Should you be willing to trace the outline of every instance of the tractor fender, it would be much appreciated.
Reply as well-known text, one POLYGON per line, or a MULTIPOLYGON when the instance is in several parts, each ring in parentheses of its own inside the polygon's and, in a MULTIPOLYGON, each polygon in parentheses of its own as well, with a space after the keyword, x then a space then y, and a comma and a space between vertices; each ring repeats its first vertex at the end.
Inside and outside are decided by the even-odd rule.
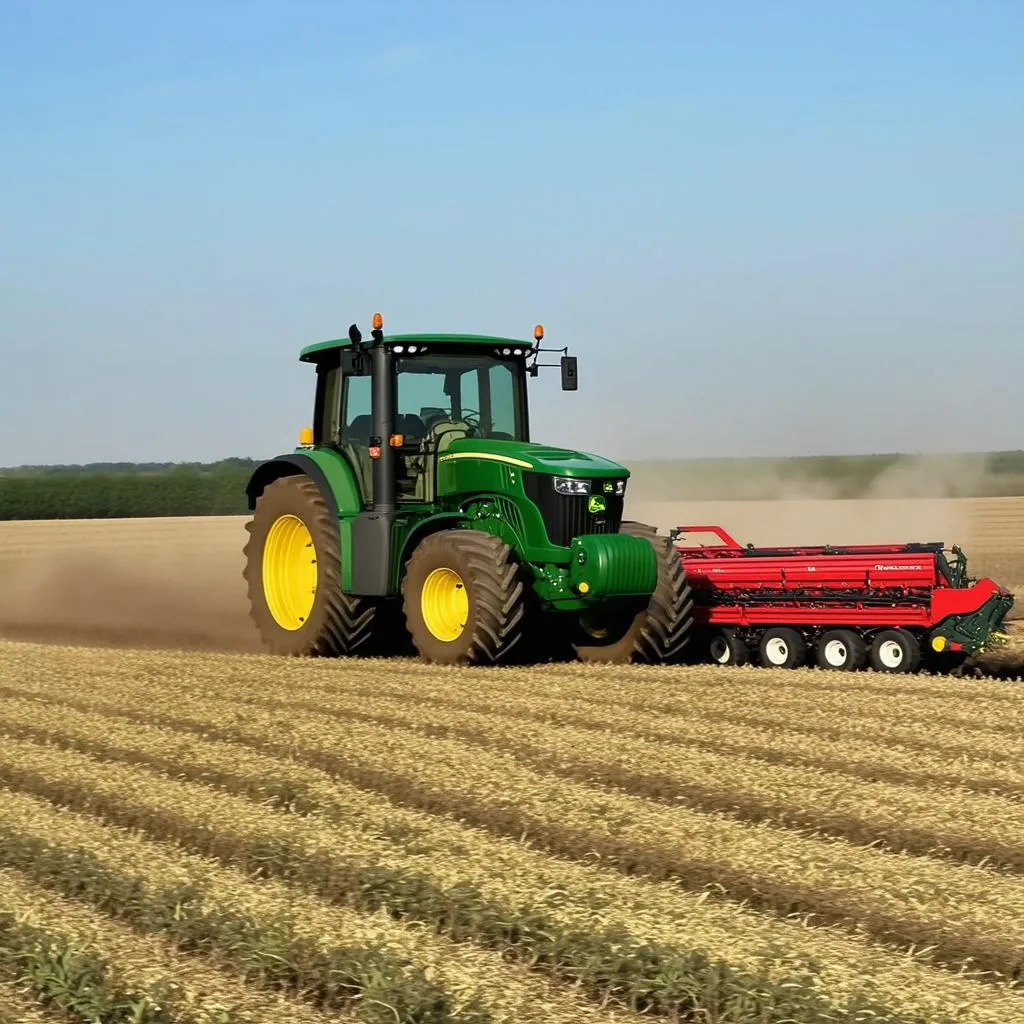
POLYGON ((267 486, 279 478, 303 474, 310 478, 318 487, 330 513, 335 517, 347 512, 353 513, 359 511, 361 506, 353 472, 341 453, 319 450, 311 453, 295 453, 278 456, 260 465, 252 474, 246 486, 249 511, 254 510, 257 500, 267 486))
POLYGON ((400 555, 395 564, 395 571, 398 578, 394 582, 399 587, 406 562, 417 545, 428 536, 442 530, 456 528, 460 525, 469 521, 469 517, 459 512, 443 512, 429 517, 418 523, 405 539, 400 555))

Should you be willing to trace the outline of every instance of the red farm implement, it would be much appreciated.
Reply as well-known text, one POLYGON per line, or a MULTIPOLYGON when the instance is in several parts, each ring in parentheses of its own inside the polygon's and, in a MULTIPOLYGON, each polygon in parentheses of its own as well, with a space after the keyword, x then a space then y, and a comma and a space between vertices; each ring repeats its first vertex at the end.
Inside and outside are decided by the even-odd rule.
POLYGON ((934 671, 951 670, 989 644, 1014 602, 1011 592, 993 580, 969 578, 965 554, 956 545, 947 550, 942 543, 793 547, 758 547, 740 544, 719 526, 679 526, 670 533, 688 577, 694 600, 694 633, 691 645, 698 659, 725 664, 742 664, 752 659, 767 667, 794 667, 812 661, 824 669, 855 670, 867 664, 881 672, 913 672, 924 664, 934 671), (693 535, 712 535, 711 544, 691 544, 693 535))

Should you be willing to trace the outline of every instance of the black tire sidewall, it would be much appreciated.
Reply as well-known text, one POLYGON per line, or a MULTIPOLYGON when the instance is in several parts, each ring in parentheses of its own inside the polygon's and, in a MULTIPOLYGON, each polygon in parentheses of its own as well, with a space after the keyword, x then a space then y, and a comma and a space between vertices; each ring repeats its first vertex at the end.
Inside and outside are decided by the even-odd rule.
POLYGON ((406 605, 406 626, 420 654, 431 661, 447 662, 464 658, 471 653, 474 643, 477 621, 477 603, 472 568, 467 552, 460 550, 452 535, 462 531, 443 531, 427 537, 417 546, 409 560, 402 585, 403 595, 406 605), (444 641, 434 636, 427 626, 422 614, 421 597, 423 585, 431 572, 439 568, 449 568, 458 573, 466 589, 469 607, 466 624, 460 636, 455 641, 444 641))
POLYGON ((869 653, 869 660, 872 668, 876 671, 888 674, 907 674, 915 672, 920 665, 921 657, 920 645, 915 637, 907 631, 898 628, 885 630, 876 635, 872 642, 869 653), (900 646, 903 653, 903 661, 898 667, 887 667, 881 660, 879 651, 882 644, 890 640, 897 642, 900 646))
POLYGON ((847 629, 840 628, 827 630, 819 637, 815 645, 816 660, 820 668, 831 671, 853 671, 859 668, 863 663, 865 655, 865 646, 863 640, 854 631, 847 629), (844 663, 840 665, 833 665, 828 662, 825 655, 825 646, 834 639, 844 643, 847 651, 847 657, 844 663))
POLYGON ((797 631, 787 627, 788 628, 770 628, 763 633, 759 645, 760 660, 763 666, 770 669, 787 669, 795 667, 803 663, 806 656, 804 639, 797 631), (771 639, 776 637, 782 639, 787 644, 788 650, 787 656, 783 663, 776 664, 767 659, 766 648, 771 639))
POLYGON ((316 647, 326 631, 329 594, 331 586, 340 586, 340 570, 332 574, 330 545, 323 532, 320 516, 325 508, 322 498, 306 493, 296 485, 303 478, 291 476, 279 479, 268 485, 258 501, 252 521, 249 561, 248 589, 252 618, 274 652, 304 654, 316 647), (263 557, 267 538, 274 522, 282 516, 291 514, 301 519, 312 537, 317 566, 317 587, 313 605, 307 620, 298 630, 284 630, 273 616, 267 603, 262 582, 263 557))

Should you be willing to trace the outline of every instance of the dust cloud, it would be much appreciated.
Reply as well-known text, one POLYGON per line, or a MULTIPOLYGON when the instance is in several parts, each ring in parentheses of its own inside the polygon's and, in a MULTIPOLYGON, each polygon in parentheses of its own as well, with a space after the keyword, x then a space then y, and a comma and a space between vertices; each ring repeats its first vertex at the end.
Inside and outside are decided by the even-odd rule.
POLYGON ((171 563, 161 563, 147 570, 140 563, 97 552, 63 553, 51 555, 38 554, 0 562, 0 636, 36 642, 194 650, 252 652, 261 650, 255 630, 248 618, 244 582, 238 573, 225 573, 223 564, 216 564, 200 579, 193 572, 177 576, 171 563))
POLYGON ((839 476, 829 478, 827 463, 819 468, 792 459, 687 460, 682 453, 678 462, 639 462, 633 468, 629 492, 640 502, 663 501, 820 501, 866 499, 944 499, 968 497, 980 493, 996 493, 1006 482, 988 470, 984 459, 969 455, 936 456, 906 455, 881 468, 868 465, 843 467, 839 476))
POLYGON ((794 471, 784 462, 737 463, 734 474, 727 475, 721 463, 703 472, 698 469, 689 481, 682 466, 673 467, 674 479, 659 478, 652 464, 645 464, 630 482, 625 512, 628 517, 654 524, 663 532, 680 525, 721 525, 743 544, 787 545, 899 543, 913 541, 942 541, 948 544, 968 544, 971 527, 968 505, 961 498, 979 492, 989 480, 985 468, 977 458, 905 456, 875 474, 860 497, 846 497, 848 480, 816 477, 794 471))

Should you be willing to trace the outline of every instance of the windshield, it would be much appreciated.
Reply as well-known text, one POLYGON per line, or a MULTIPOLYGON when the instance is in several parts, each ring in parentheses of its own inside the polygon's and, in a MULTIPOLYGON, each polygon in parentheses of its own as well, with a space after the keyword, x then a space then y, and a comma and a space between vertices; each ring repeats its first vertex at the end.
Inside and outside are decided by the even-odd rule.
POLYGON ((469 436, 502 440, 526 440, 523 364, 513 360, 503 360, 482 353, 438 354, 395 357, 397 378, 397 428, 410 440, 417 440, 443 432, 445 424, 466 424, 469 436))

